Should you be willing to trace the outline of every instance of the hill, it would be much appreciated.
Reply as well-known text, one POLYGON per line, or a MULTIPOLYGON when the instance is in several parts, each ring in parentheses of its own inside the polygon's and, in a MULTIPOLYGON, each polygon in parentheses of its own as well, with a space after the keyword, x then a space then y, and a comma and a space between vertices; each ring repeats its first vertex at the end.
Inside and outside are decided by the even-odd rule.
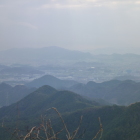
POLYGON ((103 127, 103 134, 101 139, 104 140, 139 140, 140 136, 140 115, 139 111, 140 107, 140 103, 136 103, 132 105, 127 107, 119 106, 109 106, 98 108, 90 108, 81 110, 73 113, 65 117, 65 121, 67 125, 68 123, 69 129, 70 131, 74 130, 74 124, 78 125, 78 119, 80 118, 81 114, 84 116, 82 123, 81 128, 86 129, 86 132, 84 137, 83 140, 91 140, 99 130, 99 127, 98 116, 99 118, 100 116, 103 127))
POLYGON ((77 94, 70 91, 59 91, 47 85, 41 87, 35 91, 28 95, 24 98, 16 103, 17 104, 13 104, 10 106, 1 108, 0 111, 0 118, 5 117, 3 116, 12 117, 17 116, 17 113, 15 109, 16 108, 18 103, 18 110, 20 110, 20 113, 21 117, 26 118, 32 117, 39 116, 43 113, 47 111, 45 110, 51 107, 56 107, 58 108, 60 112, 70 112, 74 111, 78 109, 82 109, 88 107, 95 106, 99 106, 99 103, 98 103, 94 101, 90 101, 84 98, 77 94))
POLYGON ((71 87, 68 89, 70 90, 84 96, 86 96, 90 98, 97 98, 105 100, 113 104, 122 105, 128 105, 132 103, 134 103, 140 101, 140 83, 135 82, 130 80, 121 81, 117 80, 113 80, 109 81, 101 83, 96 83, 91 81, 86 84, 78 84, 71 87))
POLYGON ((38 87, 36 88, 40 87, 44 85, 48 85, 58 89, 65 88, 67 88, 74 85, 78 83, 79 82, 77 82, 73 80, 61 80, 53 76, 49 75, 44 75, 46 76, 41 77, 30 82, 26 84, 26 86, 33 87, 38 87))
POLYGON ((9 105, 18 101, 23 98, 27 95, 35 90, 35 88, 29 88, 23 85, 17 85, 14 87, 11 86, 5 83, 1 83, 0 86, 0 107, 9 105))
POLYGON ((120 80, 121 81, 130 80, 138 82, 140 82, 140 81, 138 76, 129 75, 126 75, 122 76, 118 76, 112 79, 120 80))
MULTIPOLYGON (((49 86, 43 86, 33 92, 17 103, 11 105, 7 107, 2 107, 0 110, 0 121, 5 123, 9 127, 16 128, 15 124, 17 123, 17 115, 18 117, 18 121, 20 125, 19 127, 23 129, 27 126, 31 126, 31 127, 35 126, 39 124, 39 116, 44 114, 47 117, 52 118, 53 128, 57 130, 61 130, 62 122, 60 122, 60 118, 54 117, 54 113, 49 112, 50 114, 47 113, 46 110, 51 107, 55 107, 59 110, 62 115, 67 126, 69 131, 72 132, 78 125, 80 116, 83 115, 83 119, 81 127, 79 131, 81 134, 84 129, 86 129, 86 133, 82 139, 85 140, 91 140, 99 130, 99 126, 98 117, 101 117, 101 122, 103 126, 103 130, 102 140, 138 140, 140 137, 140 112, 139 114, 140 107, 140 103, 136 103, 131 105, 127 107, 114 105, 115 106, 98 106, 99 104, 95 102, 92 102, 84 98, 79 95, 69 91, 59 91, 49 86)), ((0 139, 8 140, 9 136, 7 132, 5 133, 4 129, 0 127, 0 139)), ((63 135, 63 131, 61 136, 59 135, 61 138, 66 139, 66 135, 63 135)))

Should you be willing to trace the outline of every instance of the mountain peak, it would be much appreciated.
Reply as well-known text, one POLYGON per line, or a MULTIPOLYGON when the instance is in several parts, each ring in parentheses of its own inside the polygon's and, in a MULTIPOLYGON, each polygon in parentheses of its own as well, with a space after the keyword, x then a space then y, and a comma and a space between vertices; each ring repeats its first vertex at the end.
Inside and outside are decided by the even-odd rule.
POLYGON ((76 81, 68 80, 62 80, 55 77, 51 75, 45 75, 39 78, 34 80, 27 84, 27 86, 34 87, 40 87, 44 85, 48 85, 57 89, 60 89, 65 87, 69 87, 77 83, 76 81))
POLYGON ((38 79, 48 78, 55 79, 59 79, 51 75, 45 75, 41 77, 38 79))
POLYGON ((41 87, 36 90, 35 92, 38 93, 51 94, 56 92, 58 91, 54 88, 48 85, 45 85, 41 87))

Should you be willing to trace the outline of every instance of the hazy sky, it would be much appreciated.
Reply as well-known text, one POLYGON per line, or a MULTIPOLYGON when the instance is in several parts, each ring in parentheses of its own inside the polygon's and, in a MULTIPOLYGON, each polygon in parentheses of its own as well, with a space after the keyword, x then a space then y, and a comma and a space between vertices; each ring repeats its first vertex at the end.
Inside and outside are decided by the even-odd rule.
POLYGON ((0 49, 10 48, 17 47, 38 47, 57 46, 70 49, 89 50, 98 49, 102 49, 107 51, 108 47, 117 52, 118 50, 124 52, 127 50, 135 51, 140 48, 140 0, 0 0, 0 49))

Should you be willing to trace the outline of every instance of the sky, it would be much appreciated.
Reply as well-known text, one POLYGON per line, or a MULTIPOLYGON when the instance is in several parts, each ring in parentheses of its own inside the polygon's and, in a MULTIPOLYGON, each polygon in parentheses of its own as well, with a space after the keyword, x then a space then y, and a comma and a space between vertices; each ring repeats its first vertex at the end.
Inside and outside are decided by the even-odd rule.
POLYGON ((0 50, 12 48, 29 47, 40 47, 57 46, 62 47, 68 49, 86 51, 96 52, 117 53, 124 53, 131 52, 138 53, 140 49, 140 0, 0 0, 0 50))

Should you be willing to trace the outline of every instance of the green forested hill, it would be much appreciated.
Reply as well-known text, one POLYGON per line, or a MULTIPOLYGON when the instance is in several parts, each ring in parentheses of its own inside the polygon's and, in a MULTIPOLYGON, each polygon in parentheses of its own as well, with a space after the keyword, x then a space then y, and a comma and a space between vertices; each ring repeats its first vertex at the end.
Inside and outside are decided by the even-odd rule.
POLYGON ((40 115, 47 110, 47 109, 51 107, 55 107, 59 109, 60 112, 67 112, 74 111, 78 109, 81 109, 92 106, 97 106, 100 104, 94 101, 90 101, 84 98, 77 94, 70 91, 59 91, 49 86, 46 85, 42 87, 33 92, 27 96, 23 99, 16 103, 11 105, 11 106, 1 108, 0 111, 0 118, 1 118, 5 116, 16 116, 17 114, 16 109, 18 105, 18 109, 20 112, 21 117, 37 116, 40 115))
MULTIPOLYGON (((115 106, 117 105, 112 106, 108 106, 96 108, 88 108, 81 110, 77 111, 66 116, 67 115, 64 115, 64 119, 68 127, 71 132, 78 126, 78 123, 80 119, 80 116, 83 115, 83 119, 80 132, 85 129, 87 131, 82 139, 85 140, 91 140, 96 134, 99 130, 100 124, 99 126, 98 116, 99 118, 100 116, 103 127, 103 134, 101 140, 139 140, 140 138, 140 112, 139 114, 140 107, 140 103, 136 103, 132 105, 127 107, 121 106, 115 106)), ((55 125, 59 126, 61 124, 59 123, 55 125)))
MULTIPOLYGON (((57 130, 62 130, 62 123, 56 112, 47 111, 48 108, 54 107, 58 109, 64 119, 69 131, 73 132, 78 125, 80 120, 80 116, 83 115, 82 125, 81 126, 78 135, 84 131, 82 130, 86 130, 83 140, 92 140, 93 136, 98 132, 100 126, 98 121, 98 117, 100 117, 104 129, 103 134, 101 140, 140 140, 140 103, 136 103, 131 105, 127 107, 114 105, 112 106, 101 106, 96 102, 85 99, 79 95, 69 91, 59 91, 49 86, 43 86, 23 99, 17 103, 7 107, 2 107, 0 110, 0 119, 1 123, 4 122, 4 125, 14 129, 17 127, 17 122, 20 129, 24 129, 28 126, 32 127, 40 125, 40 115, 44 115, 52 120, 53 128, 57 130)), ((9 140, 10 135, 4 128, 0 128, 0 139, 9 140)), ((60 137, 64 137, 63 140, 67 139, 63 131, 60 137)))

